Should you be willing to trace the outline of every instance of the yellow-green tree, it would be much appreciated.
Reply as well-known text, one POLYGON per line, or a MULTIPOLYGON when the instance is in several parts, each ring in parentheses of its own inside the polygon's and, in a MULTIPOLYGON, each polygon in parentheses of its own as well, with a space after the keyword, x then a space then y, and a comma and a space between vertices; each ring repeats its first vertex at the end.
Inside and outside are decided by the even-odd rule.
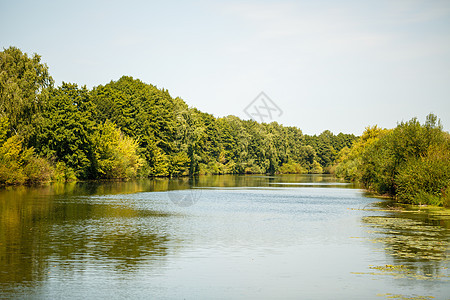
POLYGON ((103 178, 118 178, 122 179, 136 177, 139 169, 143 164, 143 160, 138 153, 138 143, 130 137, 126 136, 110 121, 106 121, 104 124, 100 125, 97 131, 93 135, 92 140, 97 166, 98 177, 103 178))

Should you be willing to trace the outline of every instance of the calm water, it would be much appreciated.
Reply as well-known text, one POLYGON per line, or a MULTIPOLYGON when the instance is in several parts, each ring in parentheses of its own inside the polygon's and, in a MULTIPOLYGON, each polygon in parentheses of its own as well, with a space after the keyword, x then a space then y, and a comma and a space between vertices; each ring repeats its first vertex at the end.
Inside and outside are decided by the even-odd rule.
POLYGON ((363 192, 351 185, 340 183, 328 176, 206 176, 195 180, 149 180, 120 183, 82 183, 31 188, 19 187, 0 190, 0 298, 83 299, 296 299, 432 299, 450 299, 449 255, 450 229, 448 217, 432 217, 420 212, 401 213, 379 209, 378 199, 366 197, 363 192))

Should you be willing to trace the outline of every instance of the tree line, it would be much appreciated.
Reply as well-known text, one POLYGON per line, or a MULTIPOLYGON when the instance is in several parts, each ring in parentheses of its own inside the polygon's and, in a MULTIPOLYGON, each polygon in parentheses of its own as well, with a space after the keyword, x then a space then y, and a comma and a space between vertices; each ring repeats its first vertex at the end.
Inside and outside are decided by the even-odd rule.
POLYGON ((399 123, 395 129, 383 129, 376 126, 368 127, 361 137, 340 133, 336 135, 327 130, 318 135, 305 135, 299 128, 283 126, 275 122, 261 123, 232 116, 218 118, 189 106, 180 98, 172 98, 168 91, 127 76, 90 89, 69 82, 56 87, 46 65, 37 54, 29 56, 14 46, 0 52, 0 184, 13 184, 100 179, 124 179, 138 177, 173 176, 189 176, 207 174, 250 174, 333 173, 346 180, 359 182, 367 189, 396 198, 403 202, 417 204, 430 204, 450 206, 450 135, 444 131, 437 117, 431 113, 423 125, 416 119, 399 123))
POLYGON ((218 118, 189 106, 180 98, 173 98, 166 89, 161 89, 128 76, 88 89, 73 83, 64 83, 56 87, 46 65, 37 54, 30 56, 14 46, 0 51, 0 184, 18 184, 51 181, 66 181, 100 179, 123 179, 137 177, 172 176, 188 176, 205 174, 322 173, 332 171, 342 149, 351 147, 357 137, 352 134, 334 134, 326 130, 321 135, 305 136, 299 128, 284 126, 277 123, 260 123, 231 116, 218 118))

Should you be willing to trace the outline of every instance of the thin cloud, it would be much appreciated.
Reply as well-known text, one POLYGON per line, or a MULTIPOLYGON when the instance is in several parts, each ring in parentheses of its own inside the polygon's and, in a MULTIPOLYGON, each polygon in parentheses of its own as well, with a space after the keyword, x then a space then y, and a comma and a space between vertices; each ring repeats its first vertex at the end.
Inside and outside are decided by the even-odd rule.
POLYGON ((433 2, 428 6, 424 7, 424 1, 402 2, 404 5, 385 3, 373 11, 366 11, 361 7, 343 6, 317 10, 305 10, 302 6, 291 3, 234 3, 227 7, 228 12, 240 18, 242 22, 252 26, 254 34, 244 41, 245 45, 233 45, 233 48, 242 51, 247 48, 259 47, 264 44, 271 47, 277 43, 282 47, 287 47, 323 55, 335 55, 339 53, 365 53, 373 51, 375 55, 383 57, 396 57, 400 59, 405 58, 403 50, 397 52, 395 49, 409 48, 406 57, 411 58, 425 56, 448 51, 449 45, 449 39, 447 35, 438 33, 424 38, 434 43, 421 44, 414 36, 420 33, 403 29, 406 23, 427 23, 449 15, 450 5, 442 5, 442 2, 433 2))

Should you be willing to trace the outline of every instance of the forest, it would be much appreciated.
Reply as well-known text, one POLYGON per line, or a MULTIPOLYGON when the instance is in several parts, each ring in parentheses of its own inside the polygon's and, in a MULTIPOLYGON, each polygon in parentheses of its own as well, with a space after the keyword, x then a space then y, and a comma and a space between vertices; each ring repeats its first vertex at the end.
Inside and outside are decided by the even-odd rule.
POLYGON ((74 83, 64 83, 56 88, 46 65, 37 54, 30 56, 15 47, 11 47, 0 53, 1 72, 0 77, 0 183, 8 184, 101 179, 124 179, 136 177, 175 176, 187 176, 207 174, 251 174, 318 173, 329 172, 340 150, 345 147, 350 147, 356 139, 354 135, 340 133, 336 136, 328 130, 317 136, 304 135, 297 127, 286 127, 277 123, 263 124, 230 116, 218 118, 188 106, 181 98, 172 98, 168 91, 127 76, 89 90, 74 83))
POLYGON ((342 133, 336 135, 327 130, 318 135, 305 135, 299 128, 283 126, 275 122, 262 124, 252 120, 243 120, 235 116, 217 117, 189 106, 179 97, 173 98, 166 89, 161 89, 128 76, 88 89, 75 83, 63 83, 56 87, 46 65, 38 54, 29 55, 14 46, 0 52, 0 184, 5 185, 42 183, 40 182, 110 179, 125 179, 139 177, 167 177, 212 174, 247 174, 334 173, 343 179, 361 182, 363 186, 378 193, 392 196, 409 203, 429 203, 448 206, 449 196, 447 192, 450 180, 450 138, 434 115, 429 115, 425 124, 421 125, 416 119, 401 123, 394 129, 388 130, 369 126, 361 137, 342 133))

